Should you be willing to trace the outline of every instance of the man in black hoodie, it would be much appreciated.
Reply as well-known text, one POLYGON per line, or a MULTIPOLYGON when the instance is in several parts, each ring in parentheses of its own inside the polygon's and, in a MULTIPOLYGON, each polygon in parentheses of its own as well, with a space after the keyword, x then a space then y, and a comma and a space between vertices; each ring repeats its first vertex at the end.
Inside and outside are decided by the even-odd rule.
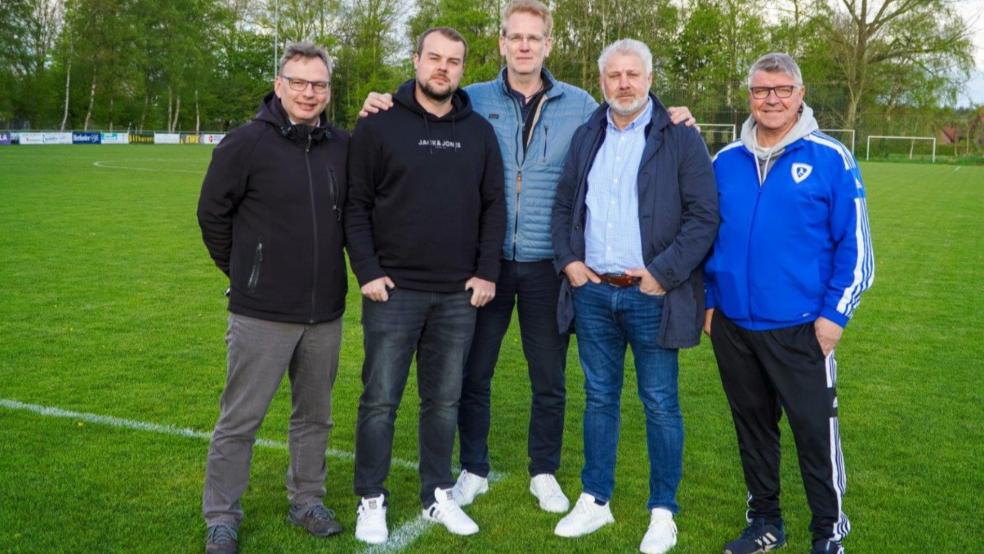
POLYGON ((350 189, 345 224, 350 259, 362 291, 365 358, 356 437, 355 493, 361 496, 355 537, 369 543, 382 543, 387 537, 384 484, 389 471, 395 418, 415 350, 417 354, 417 379, 421 401, 419 431, 421 497, 424 518, 441 523, 454 534, 474 534, 479 528, 452 500, 451 457, 465 360, 473 331, 477 309, 494 297, 505 226, 502 161, 493 128, 473 111, 467 94, 459 90, 467 46, 459 33, 449 28, 432 28, 421 35, 414 56, 416 78, 403 84, 394 96, 395 108, 359 121, 354 132, 349 163, 350 189))
POLYGON ((290 462, 286 481, 290 505, 288 520, 317 536, 329 536, 342 530, 332 512, 323 507, 326 445, 331 425, 331 390, 337 371, 347 279, 343 250, 342 212, 346 183, 345 167, 349 136, 328 124, 323 112, 329 98, 330 63, 324 50, 310 44, 292 44, 285 50, 272 93, 267 95, 253 121, 229 133, 216 148, 202 187, 197 213, 205 245, 216 264, 229 278, 228 375, 208 454, 202 507, 208 530, 206 552, 234 553, 237 549, 237 531, 243 515, 240 499, 247 486, 252 447, 257 431, 286 370, 291 381, 292 409, 289 427, 290 462))

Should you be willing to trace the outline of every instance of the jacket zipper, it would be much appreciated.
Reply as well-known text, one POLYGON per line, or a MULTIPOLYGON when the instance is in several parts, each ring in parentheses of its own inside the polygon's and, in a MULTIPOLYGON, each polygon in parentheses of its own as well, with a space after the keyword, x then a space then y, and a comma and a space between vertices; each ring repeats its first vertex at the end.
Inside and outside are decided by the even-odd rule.
POLYGON ((309 194, 311 205, 312 224, 313 234, 313 254, 312 277, 311 302, 311 310, 309 323, 314 323, 316 308, 316 294, 318 282, 318 272, 319 262, 318 255, 319 251, 318 242, 318 230, 313 180, 309 153, 311 148, 311 137, 309 133, 307 140, 307 144, 305 150, 305 162, 308 176, 309 194))
POLYGON ((253 267, 247 283, 247 288, 250 293, 254 292, 258 284, 263 256, 263 245, 262 240, 258 241, 255 251, 253 267))

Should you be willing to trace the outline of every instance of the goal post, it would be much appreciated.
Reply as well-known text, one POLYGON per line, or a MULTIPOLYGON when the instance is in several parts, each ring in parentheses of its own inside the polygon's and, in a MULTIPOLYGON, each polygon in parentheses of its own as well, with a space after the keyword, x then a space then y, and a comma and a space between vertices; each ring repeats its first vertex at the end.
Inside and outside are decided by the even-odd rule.
POLYGON ((698 123, 697 125, 700 129, 700 133, 704 141, 712 155, 723 147, 737 139, 737 126, 733 124, 698 123))
POLYGON ((872 135, 868 135, 866 145, 866 161, 870 160, 871 144, 871 139, 899 140, 910 141, 910 145, 908 157, 910 160, 912 159, 916 141, 931 141, 932 147, 932 163, 935 163, 936 155, 936 147, 937 141, 935 137, 901 136, 872 135))
POLYGON ((820 131, 829 135, 835 133, 842 133, 850 136, 850 152, 855 155, 856 149, 856 133, 854 129, 833 129, 819 129, 820 131))

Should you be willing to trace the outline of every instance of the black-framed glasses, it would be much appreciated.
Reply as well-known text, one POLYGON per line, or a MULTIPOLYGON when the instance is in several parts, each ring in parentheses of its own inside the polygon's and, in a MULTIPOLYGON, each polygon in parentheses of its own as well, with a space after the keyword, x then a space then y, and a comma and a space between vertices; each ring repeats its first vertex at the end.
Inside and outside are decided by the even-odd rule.
POLYGON ((795 91, 800 86, 796 85, 783 85, 772 87, 756 86, 748 87, 752 98, 761 100, 769 97, 770 93, 775 93, 776 97, 782 99, 790 98, 795 91))
POLYGON ((288 77, 290 76, 281 75, 280 77, 286 81, 290 89, 299 92, 306 90, 309 85, 310 85, 315 93, 320 94, 324 94, 328 89, 331 83, 327 81, 310 81, 303 79, 288 77))

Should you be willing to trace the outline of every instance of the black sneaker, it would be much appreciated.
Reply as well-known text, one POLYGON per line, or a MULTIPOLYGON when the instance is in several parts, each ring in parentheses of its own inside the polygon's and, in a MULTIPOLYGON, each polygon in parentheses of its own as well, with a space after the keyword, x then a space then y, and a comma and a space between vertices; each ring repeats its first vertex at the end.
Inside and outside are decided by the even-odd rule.
POLYGON ((224 524, 219 524, 208 527, 205 552, 208 554, 236 554, 238 551, 238 542, 237 531, 231 526, 224 524))
POLYGON ((845 551, 841 544, 837 541, 826 539, 822 539, 814 542, 811 550, 811 554, 844 554, 845 551))
POLYGON ((336 519, 335 513, 320 504, 315 504, 307 507, 292 506, 290 510, 287 518, 290 523, 300 526, 313 535, 321 537, 325 537, 340 533, 342 531, 342 527, 336 519))
POLYGON ((726 544, 724 548, 724 554, 751 554, 770 551, 786 545, 786 539, 781 519, 774 524, 768 523, 762 518, 755 518, 742 533, 740 537, 726 544))

